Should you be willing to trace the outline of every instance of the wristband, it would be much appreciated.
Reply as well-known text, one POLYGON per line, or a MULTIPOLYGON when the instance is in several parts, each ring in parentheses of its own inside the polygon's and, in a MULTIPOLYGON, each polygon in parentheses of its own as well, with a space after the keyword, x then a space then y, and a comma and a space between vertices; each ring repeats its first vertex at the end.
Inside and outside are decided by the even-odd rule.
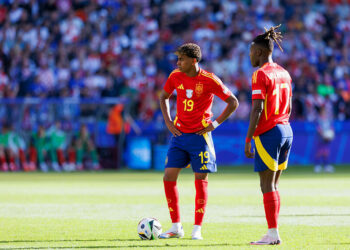
POLYGON ((250 143, 252 138, 248 138, 248 136, 245 141, 246 143, 250 143))
POLYGON ((218 127, 220 124, 215 120, 212 124, 214 128, 214 129, 218 127))

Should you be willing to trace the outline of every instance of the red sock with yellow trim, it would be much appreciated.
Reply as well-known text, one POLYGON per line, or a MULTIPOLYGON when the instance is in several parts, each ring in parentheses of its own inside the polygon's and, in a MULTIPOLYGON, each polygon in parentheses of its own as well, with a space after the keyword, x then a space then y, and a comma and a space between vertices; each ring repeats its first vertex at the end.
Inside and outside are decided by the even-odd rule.
POLYGON ((195 221, 194 225, 198 225, 201 226, 205 212, 205 210, 208 198, 208 191, 207 193, 208 181, 206 180, 195 180, 196 195, 195 202, 195 221))
POLYGON ((278 203, 279 205, 277 193, 275 190, 274 192, 270 192, 263 194, 264 200, 263 199, 264 203, 265 213, 268 226, 269 230, 271 228, 277 228, 278 212, 278 203))
POLYGON ((179 200, 179 196, 177 186, 176 187, 177 183, 176 181, 163 181, 164 183, 164 188, 169 210, 172 223, 176 223, 180 222, 180 217, 179 200))

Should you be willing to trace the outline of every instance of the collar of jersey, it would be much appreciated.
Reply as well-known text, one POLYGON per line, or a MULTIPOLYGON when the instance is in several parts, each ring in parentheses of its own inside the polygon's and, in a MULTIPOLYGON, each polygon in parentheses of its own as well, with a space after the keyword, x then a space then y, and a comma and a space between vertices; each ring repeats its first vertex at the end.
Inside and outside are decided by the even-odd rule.
POLYGON ((273 62, 267 62, 264 64, 263 65, 261 68, 265 67, 266 65, 270 64, 271 65, 276 63, 273 62))
POLYGON ((197 75, 192 77, 188 76, 186 73, 182 73, 187 77, 190 78, 194 78, 199 77, 202 73, 203 72, 202 68, 199 67, 199 71, 197 75))

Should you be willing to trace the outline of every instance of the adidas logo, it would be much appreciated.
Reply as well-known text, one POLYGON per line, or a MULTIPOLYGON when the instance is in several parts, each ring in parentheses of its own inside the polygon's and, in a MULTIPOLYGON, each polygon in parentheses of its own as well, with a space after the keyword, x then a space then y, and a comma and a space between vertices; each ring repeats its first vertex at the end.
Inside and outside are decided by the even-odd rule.
POLYGON ((207 166, 205 165, 204 165, 199 169, 202 170, 208 170, 207 166))
POLYGON ((203 208, 199 208, 201 209, 196 210, 196 213, 204 213, 204 212, 203 208))
POLYGON ((179 89, 184 90, 183 84, 181 84, 176 88, 179 89))

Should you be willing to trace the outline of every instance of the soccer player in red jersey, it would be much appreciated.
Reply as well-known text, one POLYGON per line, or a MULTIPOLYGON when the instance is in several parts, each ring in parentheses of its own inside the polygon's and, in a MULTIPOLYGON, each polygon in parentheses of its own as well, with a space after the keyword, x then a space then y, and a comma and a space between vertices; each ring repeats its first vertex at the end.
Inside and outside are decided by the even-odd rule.
POLYGON ((260 67, 254 73, 252 79, 252 95, 253 105, 250 117, 250 122, 247 134, 245 146, 245 155, 249 158, 255 158, 254 166, 260 177, 260 184, 262 192, 266 218, 268 226, 268 232, 259 241, 251 242, 252 245, 269 245, 280 244, 281 240, 279 235, 277 222, 280 208, 280 198, 277 186, 282 171, 286 169, 293 138, 293 133, 289 123, 289 119, 292 108, 291 98, 292 98, 291 78, 288 72, 272 60, 272 54, 275 42, 282 51, 282 49, 279 43, 282 38, 281 33, 275 31, 280 25, 271 28, 254 39, 250 47, 250 59, 253 67, 260 67), (254 138, 257 154, 251 150, 251 139, 254 138))
POLYGON ((192 233, 192 239, 202 239, 201 232, 201 227, 207 203, 207 197, 208 173, 212 172, 216 172, 216 158, 211 133, 214 129, 227 119, 238 107, 238 102, 236 98, 217 76, 200 68, 198 64, 201 59, 201 51, 198 45, 192 43, 188 43, 179 47, 175 53, 178 57, 177 64, 178 68, 170 74, 162 92, 160 95, 160 105, 166 125, 173 135, 169 146, 163 179, 166 197, 171 219, 173 223, 171 229, 160 235, 160 238, 180 238, 184 236, 184 232, 180 221, 179 198, 177 187, 177 179, 179 174, 182 169, 191 164, 195 177, 196 198, 195 199, 195 218, 194 227, 192 233), (211 120, 212 114, 211 109, 214 95, 225 101, 227 106, 218 118, 213 123, 211 120), (177 114, 173 121, 169 111, 169 99, 175 89, 177 93, 177 114))

